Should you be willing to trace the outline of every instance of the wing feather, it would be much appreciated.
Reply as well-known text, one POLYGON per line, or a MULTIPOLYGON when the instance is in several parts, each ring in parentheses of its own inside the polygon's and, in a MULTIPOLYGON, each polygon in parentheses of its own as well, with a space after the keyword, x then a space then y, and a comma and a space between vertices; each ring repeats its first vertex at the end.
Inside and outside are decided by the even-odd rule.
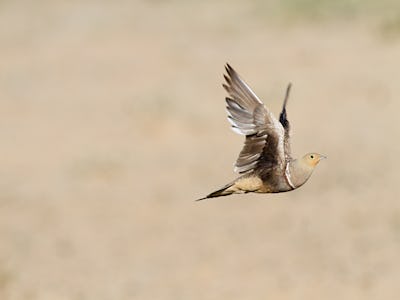
POLYGON ((282 110, 279 117, 279 121, 282 125, 284 129, 284 145, 285 159, 287 160, 291 160, 290 137, 290 124, 287 118, 287 113, 286 108, 287 102, 289 97, 292 84, 290 82, 287 87, 285 96, 283 104, 282 110))
POLYGON ((226 98, 228 119, 231 124, 234 131, 238 133, 246 136, 244 145, 235 164, 235 171, 242 173, 246 173, 252 171, 257 168, 271 168, 277 165, 283 166, 285 162, 284 143, 285 132, 281 123, 273 116, 247 84, 243 81, 234 69, 227 63, 226 70, 228 75, 224 75, 226 83, 223 86, 230 96, 226 98))

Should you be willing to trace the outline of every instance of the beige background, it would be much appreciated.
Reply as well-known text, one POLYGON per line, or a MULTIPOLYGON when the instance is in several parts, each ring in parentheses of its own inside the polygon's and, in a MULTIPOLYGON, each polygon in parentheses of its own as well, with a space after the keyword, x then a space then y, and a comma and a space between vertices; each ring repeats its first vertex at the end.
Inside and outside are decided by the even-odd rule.
POLYGON ((105 299, 400 299, 400 209, 399 180, 400 18, 397 1, 337 1, 335 6, 328 1, 292 0, 287 2, 183 1, 72 2, 68 1, 1 1, 0 9, 0 299, 105 299), (244 139, 232 132, 226 119, 222 75, 224 62, 231 63, 273 111, 278 115, 287 82, 294 83, 288 109, 293 131, 293 151, 296 156, 312 150, 329 155, 304 187, 291 193, 272 195, 241 195, 200 202, 192 201, 234 179, 233 165, 244 139))

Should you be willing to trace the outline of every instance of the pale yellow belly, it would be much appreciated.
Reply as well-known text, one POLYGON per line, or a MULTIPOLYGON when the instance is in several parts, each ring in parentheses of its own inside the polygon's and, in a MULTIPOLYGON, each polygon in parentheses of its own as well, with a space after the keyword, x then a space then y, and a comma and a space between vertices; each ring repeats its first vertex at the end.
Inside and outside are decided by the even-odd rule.
POLYGON ((269 193, 270 189, 266 186, 264 184, 262 180, 258 177, 254 176, 249 176, 251 177, 245 177, 238 179, 232 187, 236 192, 252 192, 265 193, 269 193))

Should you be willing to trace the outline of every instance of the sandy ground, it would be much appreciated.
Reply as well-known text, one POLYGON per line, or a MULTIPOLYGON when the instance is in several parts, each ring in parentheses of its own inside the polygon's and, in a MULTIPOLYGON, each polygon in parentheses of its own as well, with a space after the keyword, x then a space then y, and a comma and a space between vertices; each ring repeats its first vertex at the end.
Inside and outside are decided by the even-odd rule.
POLYGON ((0 299, 78 299, 161 299, 400 299, 400 207, 399 182, 400 38, 383 38, 368 23, 345 21, 298 25, 268 22, 256 7, 238 3, 150 2, 16 2, 1 2, 0 22, 0 299), (305 186, 291 193, 272 195, 241 195, 200 202, 193 201, 235 178, 232 167, 244 140, 230 130, 225 114, 222 75, 224 62, 230 62, 250 84, 273 112, 279 112, 286 84, 290 81, 294 83, 288 111, 293 130, 293 150, 295 156, 314 150, 329 155, 305 186))

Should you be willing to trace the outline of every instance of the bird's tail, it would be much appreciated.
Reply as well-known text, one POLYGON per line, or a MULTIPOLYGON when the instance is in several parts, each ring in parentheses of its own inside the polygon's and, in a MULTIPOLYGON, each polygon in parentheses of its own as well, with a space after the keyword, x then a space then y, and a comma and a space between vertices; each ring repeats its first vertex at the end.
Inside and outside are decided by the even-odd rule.
POLYGON ((196 201, 205 200, 205 199, 218 197, 231 195, 237 191, 234 187, 235 181, 232 182, 226 185, 220 189, 211 193, 208 195, 202 198, 196 200, 196 201))

